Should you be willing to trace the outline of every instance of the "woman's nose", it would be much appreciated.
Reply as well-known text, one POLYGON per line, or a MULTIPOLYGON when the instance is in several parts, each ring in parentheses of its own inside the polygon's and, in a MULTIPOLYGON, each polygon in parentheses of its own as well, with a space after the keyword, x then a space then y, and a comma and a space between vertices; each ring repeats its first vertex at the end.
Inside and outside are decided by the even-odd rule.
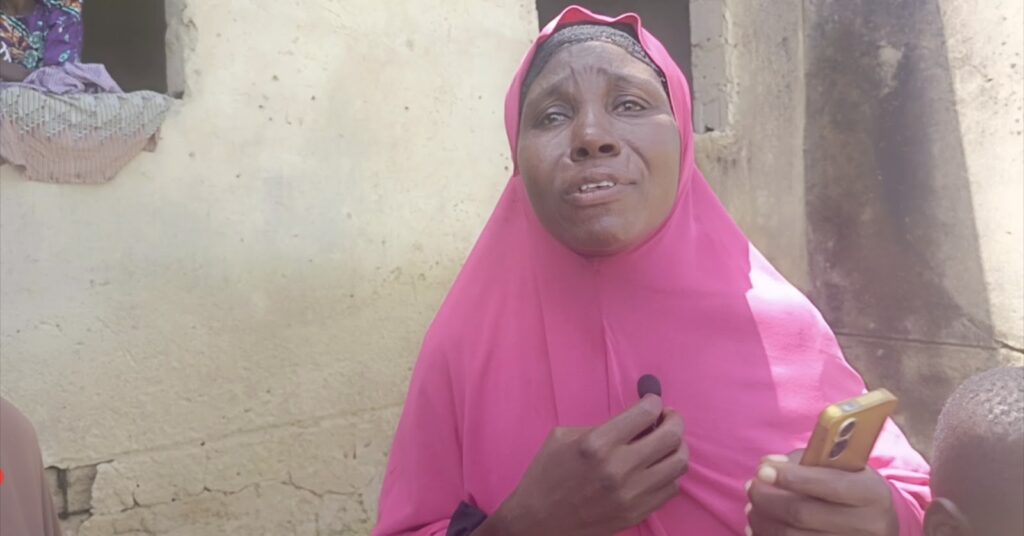
POLYGON ((575 130, 571 155, 572 161, 580 161, 592 158, 617 156, 620 151, 620 144, 606 120, 591 116, 580 118, 575 130))

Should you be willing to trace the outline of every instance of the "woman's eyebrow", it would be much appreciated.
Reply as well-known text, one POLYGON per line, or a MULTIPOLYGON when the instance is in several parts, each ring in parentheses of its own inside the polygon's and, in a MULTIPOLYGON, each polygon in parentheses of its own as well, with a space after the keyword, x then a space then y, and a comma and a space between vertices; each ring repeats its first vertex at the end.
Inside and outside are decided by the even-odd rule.
POLYGON ((649 78, 620 72, 610 72, 609 74, 614 84, 621 86, 627 86, 642 87, 651 90, 661 90, 661 83, 649 78))
MULTIPOLYGON (((593 71, 607 76, 611 83, 618 86, 641 87, 650 90, 661 90, 661 84, 652 79, 623 72, 619 70, 613 70, 603 66, 598 66, 593 71)), ((556 79, 542 86, 537 93, 531 96, 530 100, 546 100, 551 97, 564 93, 566 86, 577 74, 571 70, 556 79)))
POLYGON ((573 73, 570 71, 556 79, 542 86, 537 93, 532 96, 529 100, 546 100, 551 97, 565 92, 565 84, 573 77, 573 73))
POLYGON ((536 92, 523 101, 522 108, 519 114, 524 117, 528 114, 536 113, 543 106, 545 108, 557 100, 567 101, 572 99, 569 91, 566 86, 568 76, 564 76, 556 80, 539 88, 536 92))

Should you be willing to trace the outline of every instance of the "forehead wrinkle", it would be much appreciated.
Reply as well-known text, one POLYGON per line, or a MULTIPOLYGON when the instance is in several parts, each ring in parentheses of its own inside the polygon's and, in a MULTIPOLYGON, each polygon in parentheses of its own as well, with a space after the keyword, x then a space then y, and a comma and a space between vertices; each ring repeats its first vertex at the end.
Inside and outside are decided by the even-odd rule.
POLYGON ((586 65, 569 65, 567 72, 551 82, 539 84, 539 89, 534 98, 546 97, 563 90, 567 87, 574 87, 578 89, 582 84, 582 78, 585 76, 604 75, 604 79, 611 85, 634 85, 644 87, 650 90, 661 88, 654 81, 644 77, 624 72, 618 69, 611 69, 606 66, 598 64, 588 64, 586 65))
POLYGON ((528 95, 525 109, 531 100, 546 99, 555 94, 564 93, 566 88, 574 86, 578 88, 581 84, 580 78, 574 66, 570 66, 569 71, 548 83, 534 84, 530 91, 532 95, 528 95))
MULTIPOLYGON (((567 48, 556 55, 549 65, 545 67, 538 79, 530 89, 540 86, 536 96, 547 96, 566 87, 566 81, 571 80, 575 82, 574 87, 580 87, 584 76, 592 76, 603 75, 610 84, 634 85, 651 89, 662 89, 662 84, 657 80, 631 73, 628 69, 610 68, 605 65, 594 63, 589 63, 582 65, 576 65, 570 56, 567 72, 550 82, 545 83, 544 78, 547 72, 557 61, 573 54, 578 45, 567 48)), ((631 56, 629 57, 644 67, 649 73, 656 78, 657 73, 631 56)))

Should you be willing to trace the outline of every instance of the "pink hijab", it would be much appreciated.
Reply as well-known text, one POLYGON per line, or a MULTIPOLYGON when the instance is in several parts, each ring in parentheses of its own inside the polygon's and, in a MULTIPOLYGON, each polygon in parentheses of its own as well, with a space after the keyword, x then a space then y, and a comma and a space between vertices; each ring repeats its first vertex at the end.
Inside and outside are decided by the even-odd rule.
MULTIPOLYGON (((393 445, 381 495, 375 535, 444 535, 450 517, 462 500, 490 514, 510 495, 553 426, 597 426, 636 402, 637 377, 649 372, 661 378, 665 405, 677 409, 686 421, 692 468, 680 481, 681 493, 627 535, 691 534, 708 536, 744 533, 745 482, 753 477, 760 459, 767 454, 788 452, 805 446, 820 410, 828 404, 865 392, 863 380, 845 361, 835 337, 815 307, 765 260, 730 218, 695 165, 687 81, 664 48, 632 13, 611 19, 571 6, 545 28, 523 62, 506 97, 506 126, 513 156, 516 152, 521 84, 537 46, 562 26, 580 22, 625 24, 634 28, 644 49, 664 72, 682 140, 680 186, 676 206, 662 228, 644 244, 627 253, 605 258, 584 258, 570 251, 545 231, 533 211, 518 172, 513 174, 494 212, 426 336, 393 445)), ((890 481, 904 536, 920 534, 923 509, 929 500, 927 466, 891 421, 883 432, 869 463, 890 481)))

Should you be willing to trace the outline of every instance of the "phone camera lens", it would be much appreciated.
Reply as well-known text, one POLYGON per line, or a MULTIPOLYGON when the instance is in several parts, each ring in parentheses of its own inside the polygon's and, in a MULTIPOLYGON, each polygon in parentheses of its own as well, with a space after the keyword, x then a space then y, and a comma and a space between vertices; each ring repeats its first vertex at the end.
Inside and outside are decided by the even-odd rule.
POLYGON ((853 432, 856 427, 856 419, 848 419, 842 426, 837 437, 841 440, 847 439, 851 436, 853 432))
POLYGON ((848 439, 842 439, 834 444, 829 455, 829 459, 834 460, 840 457, 847 447, 849 442, 848 439))

